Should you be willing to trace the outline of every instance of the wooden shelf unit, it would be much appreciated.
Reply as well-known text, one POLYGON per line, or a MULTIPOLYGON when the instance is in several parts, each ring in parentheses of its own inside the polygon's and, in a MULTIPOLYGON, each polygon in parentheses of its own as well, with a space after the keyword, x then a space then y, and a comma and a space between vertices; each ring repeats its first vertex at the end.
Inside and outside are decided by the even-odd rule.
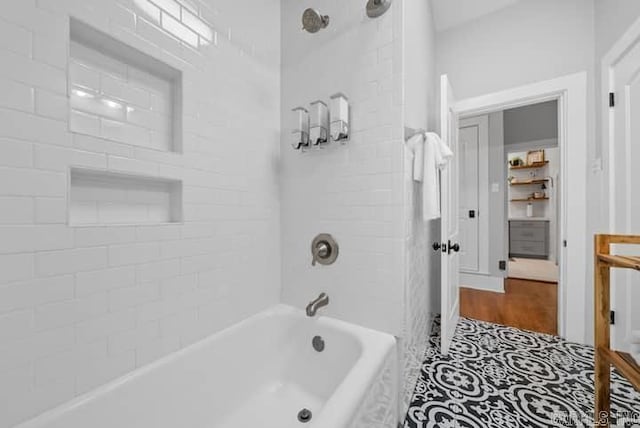
POLYGON ((611 267, 618 268, 627 268, 636 270, 640 270, 640 257, 636 256, 620 256, 601 254, 598 257, 601 262, 607 264, 611 267))
POLYGON ((610 245, 615 244, 629 244, 640 245, 640 235, 595 235, 594 287, 595 293, 594 299, 595 305, 595 404, 596 426, 602 426, 609 427, 610 403, 610 369, 612 365, 640 392, 640 366, 630 354, 610 349, 610 268, 620 268, 631 269, 640 271, 640 256, 612 255, 610 245))
POLYGON ((546 178, 544 179, 535 179, 524 181, 511 181, 510 184, 512 186, 525 185, 529 185, 544 184, 550 180, 546 178))
POLYGON ((545 166, 549 163, 549 161, 546 161, 542 162, 536 163, 529 165, 510 166, 510 169, 513 170, 526 169, 530 169, 541 168, 545 166))
POLYGON ((509 201, 514 202, 527 202, 540 201, 549 200, 548 196, 544 198, 535 198, 517 199, 512 199, 509 201))

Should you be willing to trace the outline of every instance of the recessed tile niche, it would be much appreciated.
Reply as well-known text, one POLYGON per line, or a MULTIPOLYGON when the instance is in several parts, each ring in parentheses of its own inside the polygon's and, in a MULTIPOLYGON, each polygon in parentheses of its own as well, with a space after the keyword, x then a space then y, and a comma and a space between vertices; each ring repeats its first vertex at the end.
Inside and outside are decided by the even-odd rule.
POLYGON ((70 131, 90 135, 118 142, 164 151, 181 152, 181 75, 180 71, 75 19, 70 20, 70 55, 68 81, 70 104, 70 131))
POLYGON ((182 182, 177 180, 161 179, 154 177, 135 176, 124 174, 80 168, 70 168, 69 224, 73 226, 135 224, 157 224, 182 222, 182 182))

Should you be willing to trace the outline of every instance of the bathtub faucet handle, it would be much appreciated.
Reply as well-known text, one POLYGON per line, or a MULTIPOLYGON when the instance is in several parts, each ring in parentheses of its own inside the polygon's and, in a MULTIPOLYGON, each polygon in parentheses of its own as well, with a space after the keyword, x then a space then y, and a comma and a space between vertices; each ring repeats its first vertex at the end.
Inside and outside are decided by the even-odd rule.
POLYGON ((318 263, 325 265, 329 265, 335 262, 338 256, 338 252, 339 250, 338 245, 334 238, 329 234, 325 233, 321 233, 314 238, 311 245, 312 261, 312 266, 314 266, 318 263))
POLYGON ((318 259, 324 259, 328 256, 330 251, 329 247, 327 243, 323 241, 322 241, 317 244, 313 253, 312 266, 315 266, 318 259))
POLYGON ((320 307, 327 306, 329 302, 329 298, 327 294, 323 292, 315 299, 308 304, 306 308, 306 315, 310 317, 315 316, 317 311, 320 307))

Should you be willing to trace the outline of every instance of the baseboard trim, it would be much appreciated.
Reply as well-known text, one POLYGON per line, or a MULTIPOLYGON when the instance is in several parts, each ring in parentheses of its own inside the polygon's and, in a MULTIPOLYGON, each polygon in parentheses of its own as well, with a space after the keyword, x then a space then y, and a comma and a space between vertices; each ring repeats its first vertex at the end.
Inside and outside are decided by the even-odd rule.
POLYGON ((491 276, 487 275, 466 273, 460 273, 460 286, 473 289, 502 293, 504 293, 504 278, 491 276))

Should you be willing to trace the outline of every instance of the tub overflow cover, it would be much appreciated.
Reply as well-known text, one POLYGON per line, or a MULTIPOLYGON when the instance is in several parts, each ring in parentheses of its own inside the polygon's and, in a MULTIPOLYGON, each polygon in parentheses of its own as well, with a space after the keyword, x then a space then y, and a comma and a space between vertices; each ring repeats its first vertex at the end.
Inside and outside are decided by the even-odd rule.
POLYGON ((310 421, 312 417, 312 412, 308 409, 304 408, 298 412, 298 420, 303 423, 306 423, 310 421))

